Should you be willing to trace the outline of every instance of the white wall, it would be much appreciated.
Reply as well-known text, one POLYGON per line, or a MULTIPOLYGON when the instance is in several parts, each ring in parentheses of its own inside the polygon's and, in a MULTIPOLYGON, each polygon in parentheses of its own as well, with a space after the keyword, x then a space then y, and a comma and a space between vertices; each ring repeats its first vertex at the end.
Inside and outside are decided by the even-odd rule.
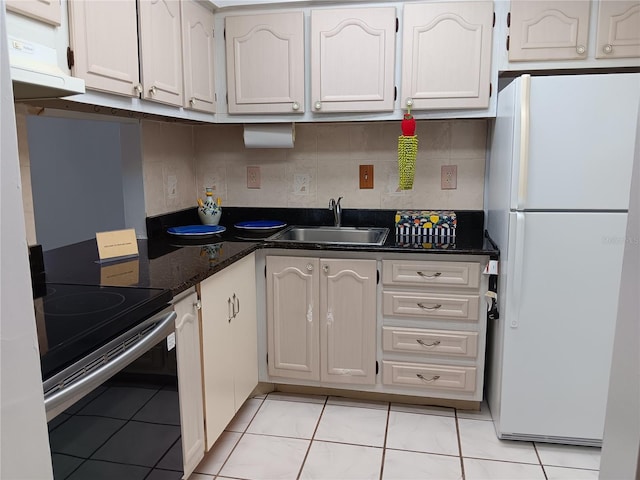
MULTIPOLYGON (((25 224, 24 219, 12 88, 9 73, 6 35, 0 34, 0 158, 0 256, 0 383, 0 478, 13 480, 22 479, 34 480, 52 478, 52 470, 42 389, 42 384, 28 261, 25 224)), ((0 32, 5 32, 5 12, 3 3, 0 7, 0 32)))
POLYGON ((640 110, 636 140, 636 151, 632 182, 626 238, 620 240, 625 242, 625 247, 622 277, 610 380, 600 472, 600 479, 640 479, 640 322, 639 318, 640 306, 640 110))

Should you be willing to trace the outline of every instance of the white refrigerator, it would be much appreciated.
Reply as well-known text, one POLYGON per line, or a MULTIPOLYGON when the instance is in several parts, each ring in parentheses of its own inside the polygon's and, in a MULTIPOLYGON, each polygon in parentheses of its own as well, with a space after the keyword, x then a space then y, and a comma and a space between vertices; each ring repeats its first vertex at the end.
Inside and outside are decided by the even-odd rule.
POLYGON ((640 96, 640 73, 530 77, 526 75, 516 78, 498 93, 497 118, 491 133, 491 152, 487 170, 486 198, 487 230, 500 249, 498 288, 499 319, 489 321, 487 399, 499 438, 599 446, 602 440, 624 245, 631 173, 636 141, 636 127, 640 96))

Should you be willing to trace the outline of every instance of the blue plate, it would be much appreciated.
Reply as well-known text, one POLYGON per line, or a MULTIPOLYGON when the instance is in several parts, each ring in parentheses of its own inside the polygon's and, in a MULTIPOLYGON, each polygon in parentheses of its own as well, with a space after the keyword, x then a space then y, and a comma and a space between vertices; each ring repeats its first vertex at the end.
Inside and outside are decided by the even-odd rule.
POLYGON ((233 226, 239 229, 252 230, 266 230, 280 228, 285 227, 287 224, 281 221, 267 220, 259 220, 255 221, 246 221, 237 223, 233 226))
POLYGON ((195 238, 200 238, 217 234, 224 232, 227 229, 223 226, 217 225, 187 225, 189 226, 171 227, 167 229, 167 233, 177 236, 195 238))

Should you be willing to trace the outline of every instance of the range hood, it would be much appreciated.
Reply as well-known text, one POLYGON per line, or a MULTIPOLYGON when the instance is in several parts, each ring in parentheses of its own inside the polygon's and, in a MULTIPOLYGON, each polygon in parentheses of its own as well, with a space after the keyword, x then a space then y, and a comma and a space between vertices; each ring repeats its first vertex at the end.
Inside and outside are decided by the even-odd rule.
POLYGON ((56 51, 52 48, 20 39, 9 35, 8 37, 11 75, 15 100, 28 100, 48 98, 56 98, 85 93, 85 84, 84 80, 67 75, 58 67, 56 51))

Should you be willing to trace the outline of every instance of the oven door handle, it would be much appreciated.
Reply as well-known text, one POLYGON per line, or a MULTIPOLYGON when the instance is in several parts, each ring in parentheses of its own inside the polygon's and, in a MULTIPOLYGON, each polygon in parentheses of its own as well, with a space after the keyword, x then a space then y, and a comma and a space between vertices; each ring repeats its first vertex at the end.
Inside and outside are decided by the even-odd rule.
POLYGON ((116 373, 131 363, 175 330, 175 320, 177 316, 174 311, 167 312, 165 311, 139 324, 133 331, 131 330, 113 340, 93 354, 67 368, 44 383, 44 395, 45 410, 49 412, 73 397, 81 398, 103 383, 116 373), (148 328, 153 323, 158 324, 136 343, 132 346, 128 347, 111 359, 105 359, 106 354, 127 340, 148 328), (48 393, 54 386, 68 379, 72 379, 69 384, 48 393), (104 359, 103 364, 87 372, 85 366, 100 363, 100 358, 104 359))

